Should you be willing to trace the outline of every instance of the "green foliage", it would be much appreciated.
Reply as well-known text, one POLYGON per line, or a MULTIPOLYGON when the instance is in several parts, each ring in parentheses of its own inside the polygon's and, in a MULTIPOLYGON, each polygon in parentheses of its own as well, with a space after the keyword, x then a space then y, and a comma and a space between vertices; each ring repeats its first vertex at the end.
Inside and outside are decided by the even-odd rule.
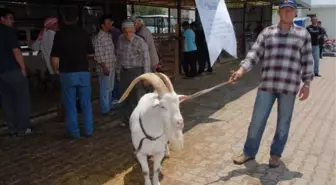
POLYGON ((135 14, 140 15, 150 15, 163 14, 167 14, 167 10, 166 8, 162 8, 147 6, 140 5, 136 5, 135 4, 134 9, 135 14))

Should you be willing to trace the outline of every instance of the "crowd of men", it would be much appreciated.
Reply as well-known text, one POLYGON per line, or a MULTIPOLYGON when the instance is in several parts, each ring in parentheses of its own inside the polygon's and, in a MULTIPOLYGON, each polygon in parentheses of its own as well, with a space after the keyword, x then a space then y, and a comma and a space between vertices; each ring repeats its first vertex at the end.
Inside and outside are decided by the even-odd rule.
MULTIPOLYGON (((89 137, 93 134, 93 117, 91 99, 91 75, 89 67, 89 60, 95 61, 100 89, 100 111, 102 115, 110 114, 120 95, 128 86, 134 78, 144 73, 156 71, 159 61, 158 55, 151 32, 143 25, 143 21, 135 17, 125 20, 122 24, 122 32, 113 26, 113 19, 109 16, 102 16, 99 21, 99 31, 93 38, 78 25, 78 15, 76 11, 64 12, 61 20, 52 17, 45 20, 44 27, 41 31, 37 40, 30 47, 35 50, 41 51, 41 56, 44 60, 49 73, 57 80, 60 87, 60 98, 64 111, 68 137, 77 138, 82 135, 89 137), (83 115, 84 125, 84 130, 80 131, 78 126, 77 113, 79 107, 83 115), (60 21, 64 22, 64 26, 59 26, 60 21)), ((30 100, 29 89, 25 66, 16 32, 13 27, 14 19, 14 12, 5 8, 0 8, 0 15, 1 19, 0 30, 1 35, 0 40, 0 91, 2 102, 2 108, 11 136, 22 136, 32 133, 30 122, 30 100)), ((140 97, 147 92, 146 83, 134 89, 124 105, 125 111, 122 126, 127 126, 129 117, 140 97)))

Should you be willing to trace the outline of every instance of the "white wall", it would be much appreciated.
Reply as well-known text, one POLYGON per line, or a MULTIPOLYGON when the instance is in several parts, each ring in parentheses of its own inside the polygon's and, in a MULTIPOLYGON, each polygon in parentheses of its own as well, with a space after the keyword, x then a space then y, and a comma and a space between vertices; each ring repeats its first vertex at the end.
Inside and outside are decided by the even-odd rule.
POLYGON ((325 7, 336 6, 336 1, 334 0, 311 0, 311 7, 314 8, 321 7, 325 7))
MULTIPOLYGON (((330 38, 336 38, 336 23, 335 19, 336 15, 336 6, 334 7, 329 7, 317 8, 305 9, 301 9, 299 12, 298 16, 300 17, 304 17, 308 14, 316 14, 318 18, 322 23, 322 26, 326 29, 327 33, 330 38)), ((329 0, 325 0, 323 1, 327 1, 329 0)))

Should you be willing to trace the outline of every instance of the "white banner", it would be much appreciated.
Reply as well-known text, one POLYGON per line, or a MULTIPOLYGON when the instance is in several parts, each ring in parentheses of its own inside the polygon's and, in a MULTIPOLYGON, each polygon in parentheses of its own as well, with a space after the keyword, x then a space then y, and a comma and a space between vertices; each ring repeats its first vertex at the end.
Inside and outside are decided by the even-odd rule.
POLYGON ((209 51, 211 65, 213 65, 217 59, 223 49, 228 52, 231 56, 237 57, 237 45, 236 41, 235 32, 224 0, 195 0, 196 4, 203 27, 209 51))

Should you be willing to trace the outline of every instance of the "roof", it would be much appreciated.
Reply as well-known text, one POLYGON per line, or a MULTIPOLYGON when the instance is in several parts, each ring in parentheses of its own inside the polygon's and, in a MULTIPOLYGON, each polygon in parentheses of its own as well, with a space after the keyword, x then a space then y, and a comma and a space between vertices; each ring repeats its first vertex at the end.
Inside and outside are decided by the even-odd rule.
MULTIPOLYGON (((26 3, 49 4, 77 4, 81 3, 84 4, 89 2, 90 4, 99 3, 105 3, 105 0, 17 0, 13 1, 9 0, 0 0, 0 2, 5 2, 20 3, 24 4, 26 3)), ((128 4, 132 3, 138 5, 144 5, 160 7, 175 8, 177 7, 177 4, 178 0, 107 0, 113 3, 128 3, 128 4)), ((279 0, 227 0, 224 2, 226 2, 229 8, 238 8, 243 7, 244 3, 250 4, 256 6, 271 4, 276 4, 275 5, 279 3, 279 0)), ((184 9, 194 9, 195 7, 195 0, 181 0, 181 7, 184 9)), ((297 0, 297 3, 302 6, 307 8, 311 5, 308 3, 312 1, 310 0, 297 0)))

